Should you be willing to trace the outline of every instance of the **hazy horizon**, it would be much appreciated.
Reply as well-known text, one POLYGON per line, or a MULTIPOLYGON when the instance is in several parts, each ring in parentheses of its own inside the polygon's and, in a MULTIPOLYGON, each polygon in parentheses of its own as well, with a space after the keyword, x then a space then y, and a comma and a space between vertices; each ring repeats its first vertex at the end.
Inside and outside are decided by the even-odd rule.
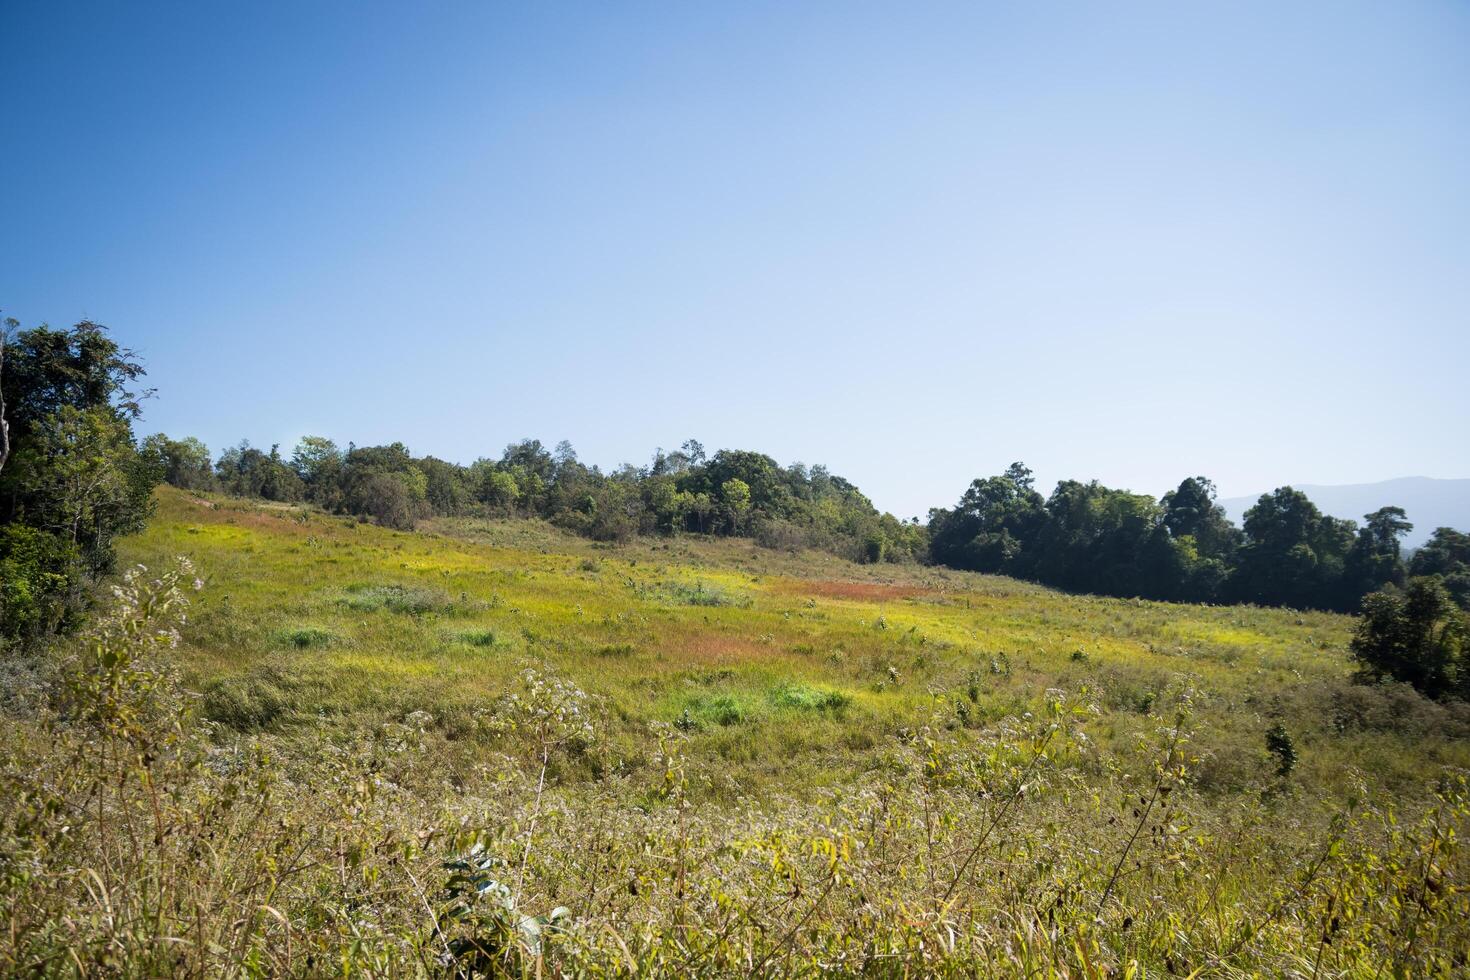
POLYGON ((1289 484, 1352 485, 1412 475, 1468 477, 1470 240, 1469 8, 1446 3, 1190 6, 807 5, 405 8, 333 5, 6 5, 0 12, 0 108, 10 148, 0 160, 0 310, 29 326, 95 318, 140 352, 158 389, 140 431, 199 436, 216 453, 241 439, 288 448, 307 432, 365 444, 403 441, 416 451, 466 463, 521 438, 570 439, 585 461, 609 467, 688 440, 829 466, 901 518, 952 504, 970 480, 1024 459, 1044 487, 1074 477, 1159 495, 1187 475, 1209 475, 1228 498, 1289 484))

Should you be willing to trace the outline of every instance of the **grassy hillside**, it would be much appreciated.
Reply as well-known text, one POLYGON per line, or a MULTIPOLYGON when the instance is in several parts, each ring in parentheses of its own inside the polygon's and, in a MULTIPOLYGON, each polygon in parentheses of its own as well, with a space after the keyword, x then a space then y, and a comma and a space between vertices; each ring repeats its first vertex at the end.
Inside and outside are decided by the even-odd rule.
POLYGON ((1470 862, 1463 851, 1470 716, 1402 689, 1354 685, 1346 648, 1352 622, 1342 616, 1075 597, 1013 581, 919 567, 853 565, 824 555, 775 553, 737 540, 666 539, 603 547, 532 522, 445 521, 405 534, 311 511, 160 490, 156 520, 121 550, 150 573, 122 587, 119 609, 59 672, 63 709, 50 719, 6 721, 0 861, 0 973, 13 974, 860 976, 1448 976, 1464 972, 1470 941, 1470 862), (175 650, 157 624, 184 601, 161 572, 180 554, 203 581, 175 650))
POLYGON ((594 697, 606 716, 612 766, 646 763, 650 722, 679 723, 689 757, 717 766, 727 793, 775 789, 799 794, 813 784, 847 779, 872 767, 899 732, 926 724, 977 729, 1040 707, 1049 688, 1084 697, 1098 710, 1089 734, 1107 749, 1123 749, 1154 726, 1149 714, 1188 690, 1199 735, 1196 786, 1210 792, 1259 788, 1276 765, 1264 746, 1267 728, 1283 723, 1301 753, 1293 784, 1333 798, 1348 791, 1346 772, 1411 793, 1428 767, 1469 762, 1463 720, 1405 691, 1386 694, 1349 683, 1349 617, 1241 607, 1202 607, 1065 595, 1006 579, 911 566, 860 566, 815 553, 788 555, 735 540, 678 539, 605 547, 533 522, 440 521, 426 533, 394 532, 317 513, 163 490, 157 520, 124 548, 124 560, 157 565, 176 553, 192 556, 206 581, 180 660, 208 716, 236 729, 284 732, 323 725, 350 732, 426 711, 446 741, 477 743, 475 717, 516 684, 526 664, 545 665, 594 697))

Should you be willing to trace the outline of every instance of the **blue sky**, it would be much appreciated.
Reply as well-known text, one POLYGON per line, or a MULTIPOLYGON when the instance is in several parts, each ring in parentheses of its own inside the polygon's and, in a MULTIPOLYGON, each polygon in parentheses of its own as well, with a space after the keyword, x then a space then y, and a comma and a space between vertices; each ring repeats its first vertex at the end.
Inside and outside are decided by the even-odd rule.
POLYGON ((523 436, 572 440, 584 460, 610 466, 692 438, 832 467, 902 517, 952 503, 970 479, 1024 458, 1045 485, 1072 475, 1159 494, 1187 474, 1210 474, 1227 497, 1291 482, 1344 483, 1407 475, 1470 477, 1470 7, 1460 3, 942 4, 39 3, 0 2, 0 308, 28 325, 96 318, 144 355, 158 393, 144 430, 265 446, 315 432, 362 444, 392 441, 466 463, 523 436))

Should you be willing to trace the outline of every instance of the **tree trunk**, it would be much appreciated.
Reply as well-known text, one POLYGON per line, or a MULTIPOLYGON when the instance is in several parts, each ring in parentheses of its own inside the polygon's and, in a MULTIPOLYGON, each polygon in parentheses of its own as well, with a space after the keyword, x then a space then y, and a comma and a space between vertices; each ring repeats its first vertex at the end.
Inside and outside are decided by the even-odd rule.
MULTIPOLYGON (((5 417, 5 408, 3 387, 0 387, 0 470, 2 470, 10 452, 9 424, 5 417)), ((3 370, 5 346, 5 338, 3 329, 0 329, 0 382, 3 382, 3 370)))

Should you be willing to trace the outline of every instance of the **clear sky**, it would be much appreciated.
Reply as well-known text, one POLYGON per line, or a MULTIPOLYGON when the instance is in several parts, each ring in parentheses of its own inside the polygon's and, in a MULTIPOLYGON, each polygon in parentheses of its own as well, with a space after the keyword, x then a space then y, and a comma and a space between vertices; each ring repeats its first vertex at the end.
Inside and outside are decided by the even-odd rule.
POLYGON ((393 441, 465 463, 524 436, 571 440, 587 463, 639 462, 688 438, 831 467, 902 517, 952 503, 970 479, 1025 459, 1045 485, 1072 476, 1159 494, 1187 474, 1210 474, 1227 497, 1280 485, 1470 474, 1470 9, 1465 3, 666 3, 70 3, 0 0, 0 307, 27 325, 97 319, 143 354, 158 394, 144 429, 201 436, 215 451, 242 438, 288 448, 305 432, 366 444, 393 441))

